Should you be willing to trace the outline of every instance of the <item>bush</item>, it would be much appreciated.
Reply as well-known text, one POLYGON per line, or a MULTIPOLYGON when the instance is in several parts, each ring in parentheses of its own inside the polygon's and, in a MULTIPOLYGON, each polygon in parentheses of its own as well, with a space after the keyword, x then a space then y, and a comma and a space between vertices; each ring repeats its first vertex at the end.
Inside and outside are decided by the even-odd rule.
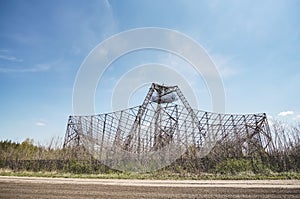
POLYGON ((67 171, 75 174, 91 174, 92 172, 92 168, 90 163, 84 162, 80 162, 75 160, 71 160, 69 163, 68 168, 67 166, 67 171))
POLYGON ((229 174, 234 175, 243 172, 247 172, 252 171, 251 161, 246 159, 228 159, 222 162, 217 164, 215 170, 216 173, 225 174, 229 174))
POLYGON ((260 174, 269 175, 271 173, 271 169, 259 159, 255 159, 254 161, 253 159, 252 166, 252 171, 256 174, 260 174))

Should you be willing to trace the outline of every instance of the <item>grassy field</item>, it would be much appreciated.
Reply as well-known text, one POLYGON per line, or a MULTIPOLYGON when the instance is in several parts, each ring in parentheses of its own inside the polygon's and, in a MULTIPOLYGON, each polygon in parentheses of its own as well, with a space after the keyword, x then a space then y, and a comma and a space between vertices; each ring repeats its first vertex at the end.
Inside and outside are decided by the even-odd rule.
POLYGON ((295 179, 300 180, 300 173, 289 172, 281 173, 271 173, 267 175, 256 174, 250 173, 246 173, 246 172, 233 175, 225 174, 227 175, 216 174, 202 173, 198 174, 184 173, 186 174, 173 173, 166 171, 161 171, 149 173, 131 173, 117 172, 98 174, 78 174, 62 172, 55 172, 57 171, 50 172, 42 171, 38 172, 24 171, 14 171, 6 169, 0 169, 0 176, 19 176, 36 177, 69 178, 75 178, 108 179, 144 179, 167 180, 264 180, 274 180, 295 179))

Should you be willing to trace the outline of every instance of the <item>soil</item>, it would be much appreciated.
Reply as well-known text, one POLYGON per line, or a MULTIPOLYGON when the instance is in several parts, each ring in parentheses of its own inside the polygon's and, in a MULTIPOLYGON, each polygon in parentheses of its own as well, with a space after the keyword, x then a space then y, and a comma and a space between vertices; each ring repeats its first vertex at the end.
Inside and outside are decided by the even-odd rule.
POLYGON ((0 198, 250 198, 282 198, 286 199, 293 198, 300 198, 300 180, 278 180, 270 181, 265 180, 261 181, 219 181, 170 181, 136 180, 106 180, 100 179, 48 178, 20 177, 8 177, 2 176, 0 179, 0 198))

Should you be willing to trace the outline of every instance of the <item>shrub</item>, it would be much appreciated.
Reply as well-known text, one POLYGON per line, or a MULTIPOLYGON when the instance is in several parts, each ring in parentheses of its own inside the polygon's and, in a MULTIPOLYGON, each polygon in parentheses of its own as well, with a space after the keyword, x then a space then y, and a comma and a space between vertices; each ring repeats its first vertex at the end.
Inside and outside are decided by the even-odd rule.
POLYGON ((80 162, 76 160, 71 160, 68 165, 67 170, 69 172, 76 174, 88 174, 92 173, 92 168, 90 163, 84 162, 80 162))
POLYGON ((247 172, 252 171, 251 161, 246 159, 228 159, 224 161, 217 164, 215 170, 216 173, 225 174, 230 174, 234 175, 243 172, 247 172))

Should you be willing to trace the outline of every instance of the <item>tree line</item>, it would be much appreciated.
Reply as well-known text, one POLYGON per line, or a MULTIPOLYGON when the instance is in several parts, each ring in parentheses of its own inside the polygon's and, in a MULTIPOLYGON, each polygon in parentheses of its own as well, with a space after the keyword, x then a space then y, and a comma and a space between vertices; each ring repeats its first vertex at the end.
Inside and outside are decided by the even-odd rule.
MULTIPOLYGON (((261 149, 256 150, 251 156, 246 154, 236 153, 236 143, 227 143, 217 144, 209 154, 203 158, 198 158, 193 155, 193 148, 190 149, 172 164, 163 169, 173 172, 180 173, 184 172, 199 173, 204 172, 208 173, 235 174, 242 172, 248 172, 268 174, 270 172, 300 172, 300 123, 293 126, 287 126, 280 122, 275 122, 271 128, 272 139, 270 143, 273 147, 271 151, 265 151, 261 149)), ((32 139, 27 139, 20 143, 7 140, 0 141, 0 168, 7 168, 16 171, 22 170, 35 171, 56 171, 76 173, 97 173, 114 172, 112 170, 103 165, 95 159, 81 146, 64 148, 59 144, 61 140, 59 138, 53 139, 46 145, 36 145, 32 139)))

